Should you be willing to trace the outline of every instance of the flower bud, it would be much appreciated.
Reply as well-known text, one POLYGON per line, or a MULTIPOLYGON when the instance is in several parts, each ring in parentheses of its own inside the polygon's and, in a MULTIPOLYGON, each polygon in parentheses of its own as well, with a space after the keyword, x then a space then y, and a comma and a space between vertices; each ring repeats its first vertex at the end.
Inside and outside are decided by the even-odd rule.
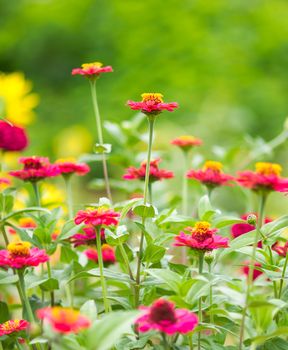
POLYGON ((30 324, 29 328, 29 332, 32 338, 34 338, 40 335, 41 333, 41 328, 38 324, 33 322, 33 323, 30 324))
POLYGON ((255 226, 257 222, 257 218, 256 215, 252 214, 251 214, 249 215, 248 215, 247 219, 247 223, 251 225, 254 225, 255 226))
POLYGON ((205 258, 205 262, 209 265, 211 265, 214 259, 214 257, 212 253, 211 252, 207 252, 205 255, 204 260, 205 258))

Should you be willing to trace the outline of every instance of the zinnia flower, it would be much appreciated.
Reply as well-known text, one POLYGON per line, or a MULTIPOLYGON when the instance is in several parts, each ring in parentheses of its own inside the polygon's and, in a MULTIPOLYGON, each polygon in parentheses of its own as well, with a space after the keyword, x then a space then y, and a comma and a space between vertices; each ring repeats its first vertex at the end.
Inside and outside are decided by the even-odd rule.
POLYGON ((101 73, 110 72, 114 71, 113 70, 111 66, 104 66, 103 68, 103 64, 100 62, 95 62, 91 63, 86 63, 81 65, 81 68, 76 68, 72 70, 72 75, 83 75, 89 78, 97 78, 99 77, 101 73))
POLYGON ((11 182, 8 178, 4 177, 0 177, 0 191, 1 191, 9 187, 10 185, 11 187, 11 182))
POLYGON ((198 316, 186 309, 176 309, 173 303, 164 299, 157 299, 150 307, 142 306, 139 309, 143 311, 143 315, 139 317, 136 321, 136 325, 139 332, 147 332, 151 330, 156 330, 164 333, 168 335, 173 335, 177 333, 184 334, 191 332, 198 324, 198 316))
MULTIPOLYGON (((96 239, 96 231, 94 227, 92 225, 91 227, 87 227, 83 228, 84 233, 78 233, 74 235, 70 238, 71 243, 75 245, 73 246, 76 247, 83 245, 95 245, 96 239)), ((102 228, 101 231, 101 240, 104 240, 105 238, 105 229, 102 228)))
POLYGON ((23 151, 28 145, 28 138, 25 129, 18 126, 12 124, 12 123, 1 120, 0 121, 0 148, 4 151, 23 151))
MULTIPOLYGON (((116 263, 116 258, 114 248, 111 246, 107 244, 103 244, 101 247, 103 262, 103 263, 107 265, 116 263)), ((96 249, 90 248, 85 251, 85 255, 86 255, 88 259, 93 261, 96 263, 98 263, 98 254, 96 249)))
POLYGON ((170 142, 173 145, 177 146, 186 151, 187 150, 191 149, 193 147, 202 145, 202 140, 193 136, 185 135, 184 135, 174 139, 170 142))
POLYGON ((61 175, 65 176, 69 176, 73 174, 80 175, 78 176, 83 176, 89 172, 90 171, 90 167, 87 164, 83 163, 77 163, 74 161, 70 159, 64 160, 66 159, 60 159, 56 161, 56 164, 59 170, 61 175))
POLYGON ((279 256, 286 257, 288 250, 288 240, 283 247, 282 245, 279 245, 279 243, 274 244, 272 248, 273 250, 277 252, 279 256))
POLYGON ((59 333, 66 334, 73 333, 77 333, 80 331, 89 327, 91 323, 87 318, 82 315, 77 311, 71 308, 64 308, 57 306, 55 307, 48 307, 41 309, 37 310, 37 315, 39 319, 45 320, 52 326, 53 330, 59 333))
POLYGON ((192 170, 188 171, 187 176, 188 178, 197 180, 198 181, 205 185, 209 188, 214 188, 218 186, 229 185, 232 180, 234 179, 233 176, 223 173, 222 169, 223 167, 222 163, 215 161, 206 161, 202 170, 192 170))
POLYGON ((74 220, 75 224, 77 225, 83 223, 87 225, 98 226, 103 226, 101 225, 108 226, 114 226, 118 225, 118 219, 120 215, 120 213, 118 213, 110 209, 106 209, 105 207, 99 207, 95 209, 91 208, 90 208, 86 210, 82 210, 78 211, 74 220))
POLYGON ((12 171, 9 174, 20 179, 24 181, 36 182, 40 180, 44 179, 48 177, 53 177, 59 175, 59 169, 54 165, 50 164, 49 159, 44 157, 32 156, 34 157, 23 157, 19 159, 19 163, 24 165, 24 169, 20 170, 12 171))
POLYGON ((179 235, 174 238, 175 240, 174 246, 186 246, 196 250, 209 251, 220 248, 228 248, 228 238, 220 236, 214 234, 219 230, 210 228, 210 223, 203 221, 195 223, 195 227, 187 227, 185 230, 189 232, 189 235, 184 233, 185 232, 180 232, 179 235))
POLYGON ((142 101, 141 102, 127 101, 128 107, 129 105, 132 110, 139 110, 143 113, 147 115, 156 115, 160 114, 163 110, 172 111, 176 108, 178 107, 178 103, 174 102, 170 103, 164 103, 163 99, 163 95, 159 93, 144 93, 140 96, 142 97, 142 101))
MULTIPOLYGON (((154 182, 160 180, 173 178, 174 176, 173 172, 162 169, 159 169, 158 165, 161 160, 160 158, 153 160, 151 160, 150 165, 150 167, 149 181, 154 182)), ((130 180, 145 180, 146 166, 147 161, 143 161, 145 162, 142 162, 140 168, 138 169, 134 167, 129 167, 126 171, 128 172, 127 173, 123 175, 123 179, 130 180)))
POLYGON ((257 192, 259 191, 263 191, 267 192, 272 191, 276 191, 281 192, 288 191, 288 178, 282 178, 280 175, 283 168, 278 164, 271 163, 265 162, 259 162, 255 164, 255 171, 247 171, 239 172, 238 176, 236 180, 242 186, 250 189, 257 192))
POLYGON ((17 320, 11 320, 7 321, 2 324, 0 324, 0 337, 4 336, 5 335, 9 335, 11 334, 20 332, 27 329, 29 326, 29 322, 28 322, 25 320, 19 320, 15 319, 17 320))
POLYGON ((49 256, 46 254, 45 250, 41 250, 37 248, 31 248, 30 250, 31 245, 29 242, 17 241, 19 242, 10 243, 7 248, 7 250, 0 250, 0 267, 20 269, 28 267, 34 267, 39 265, 39 264, 47 262, 49 260, 49 256))
MULTIPOLYGON (((263 274, 263 272, 259 270, 255 269, 255 267, 261 267, 261 264, 257 262, 256 261, 254 265, 253 276, 253 281, 257 279, 259 276, 263 274)), ((249 274, 250 268, 250 263, 249 261, 245 261, 244 264, 246 264, 242 267, 242 271, 248 278, 249 274)))

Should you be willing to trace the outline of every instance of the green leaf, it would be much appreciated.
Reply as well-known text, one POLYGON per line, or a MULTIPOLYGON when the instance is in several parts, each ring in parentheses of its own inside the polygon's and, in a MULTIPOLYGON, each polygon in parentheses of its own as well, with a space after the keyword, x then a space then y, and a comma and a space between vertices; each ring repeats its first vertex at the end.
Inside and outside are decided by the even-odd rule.
POLYGON ((201 221, 210 221, 212 218, 216 213, 216 211, 212 208, 208 195, 204 195, 204 196, 200 198, 198 206, 198 215, 201 221))
POLYGON ((0 301, 0 323, 4 323, 4 322, 9 320, 10 319, 10 315, 8 305, 4 302, 0 301))
POLYGON ((134 214, 139 216, 143 218, 147 218, 150 217, 152 218, 156 216, 158 212, 156 208, 156 207, 152 206, 154 205, 149 204, 143 205, 145 204, 140 204, 133 207, 133 212, 134 214))
POLYGON ((201 276, 198 277, 198 278, 193 281, 193 284, 189 290, 185 298, 185 301, 190 304, 192 304, 196 303, 199 299, 200 297, 208 295, 210 286, 210 282, 205 277, 201 276))
POLYGON ((169 286, 174 292, 179 293, 180 289, 181 282, 182 280, 180 275, 175 272, 172 271, 167 269, 147 269, 146 271, 152 276, 159 280, 161 282, 169 286))
POLYGON ((31 208, 22 209, 14 212, 1 219, 0 224, 7 221, 7 220, 16 216, 21 215, 25 213, 34 212, 44 212, 49 214, 50 212, 50 211, 44 208, 36 207, 29 207, 31 208))
POLYGON ((53 278, 48 278, 48 279, 40 284, 39 283, 40 288, 44 291, 52 291, 58 289, 59 289, 59 283, 57 279, 53 278))
POLYGON ((141 198, 136 198, 134 199, 133 199, 127 202, 123 208, 122 208, 121 212, 120 221, 124 219, 129 211, 131 210, 134 205, 135 207, 135 204, 140 202, 144 200, 141 198))
POLYGON ((13 284, 18 282, 18 275, 14 274, 11 274, 7 272, 0 271, 0 285, 7 284, 13 284))
POLYGON ((108 244, 113 245, 111 246, 116 246, 125 242, 129 239, 129 233, 127 230, 126 226, 122 225, 116 228, 116 233, 115 233, 108 229, 105 229, 105 238, 108 244))
POLYGON ((110 144, 100 144, 96 143, 94 146, 94 153, 99 154, 103 154, 103 153, 107 154, 111 153, 112 147, 112 145, 110 144))
POLYGON ((258 345, 262 344, 268 340, 278 336, 287 336, 288 332, 288 327, 280 327, 273 332, 272 333, 261 336, 258 336, 251 339, 252 344, 257 345, 258 345))
POLYGON ((71 249, 71 248, 66 246, 62 246, 61 249, 60 261, 64 263, 70 263, 72 261, 76 261, 78 260, 78 256, 76 252, 71 249))
POLYGON ((222 216, 224 217, 219 217, 214 220, 213 221, 213 227, 218 228, 222 228, 231 225, 239 223, 244 223, 247 221, 237 218, 238 217, 222 216))
POLYGON ((95 321, 97 318, 97 308, 96 304, 94 300, 88 300, 82 305, 80 309, 80 313, 88 317, 91 321, 95 321))
MULTIPOLYGON (((131 283, 131 281, 129 275, 123 273, 117 272, 112 271, 106 268, 103 269, 103 270, 105 278, 121 282, 131 283)), ((99 268, 95 268, 90 270, 81 272, 77 274, 72 278, 68 281, 70 282, 75 279, 87 278, 88 277, 92 276, 96 277, 100 277, 100 272, 99 268)))
POLYGON ((166 250, 165 248, 154 244, 149 244, 145 250, 142 261, 150 263, 155 263, 160 262, 161 258, 162 259, 165 254, 166 250))
POLYGON ((60 234, 57 237, 56 242, 57 242, 68 239, 69 238, 75 234, 77 234, 85 225, 86 224, 75 225, 74 221, 73 219, 66 222, 63 227, 60 234))

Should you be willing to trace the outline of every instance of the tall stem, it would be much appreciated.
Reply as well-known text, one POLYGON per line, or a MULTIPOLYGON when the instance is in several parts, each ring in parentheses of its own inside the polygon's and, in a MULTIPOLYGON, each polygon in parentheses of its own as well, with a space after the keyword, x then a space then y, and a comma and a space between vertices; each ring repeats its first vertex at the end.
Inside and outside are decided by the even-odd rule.
POLYGON ((162 337, 163 341, 163 346, 165 350, 169 350, 170 348, 169 343, 168 343, 166 334, 163 332, 161 332, 162 337))
MULTIPOLYGON (((48 278, 51 279, 52 277, 50 262, 49 259, 46 264, 47 268, 47 270, 48 278)), ((50 292, 51 306, 54 306, 55 301, 54 292, 55 291, 52 291, 50 292)))
POLYGON ((107 313, 110 311, 110 307, 109 302, 107 298, 107 292, 106 283, 104 275, 104 269, 102 253, 101 246, 101 228, 97 228, 96 237, 96 243, 98 258, 98 262, 100 273, 100 278, 102 290, 105 313, 107 313))
POLYGON ((3 235, 6 246, 7 247, 9 243, 8 237, 5 229, 4 225, 1 225, 1 231, 3 235))
POLYGON ((188 179, 186 175, 188 168, 189 155, 187 150, 185 150, 183 151, 184 157, 184 171, 183 175, 182 192, 182 214, 184 215, 188 215, 188 179))
POLYGON ((66 188, 67 204, 68 212, 70 221, 72 218, 73 220, 73 198, 72 194, 71 177, 69 176, 65 176, 64 179, 66 188))
POLYGON ((119 243, 119 248, 123 259, 129 274, 131 280, 134 281, 134 277, 131 269, 128 257, 124 247, 122 243, 119 243))
POLYGON ((34 192, 36 201, 36 205, 39 207, 41 207, 40 195, 39 191, 39 187, 37 182, 31 182, 34 192))
MULTIPOLYGON (((209 292, 209 296, 210 312, 210 323, 213 324, 214 322, 214 317, 213 312, 210 311, 212 311, 213 299, 213 288, 212 283, 210 283, 209 292)), ((209 273, 211 277, 209 278, 212 278, 212 264, 210 264, 212 263, 208 264, 209 273)))
MULTIPOLYGON (((201 275, 203 271, 204 255, 205 254, 201 251, 199 251, 199 265, 198 267, 199 271, 199 275, 201 275)), ((199 324, 202 323, 202 299, 203 298, 199 297, 198 308, 198 314, 199 324)), ((198 350, 201 350, 201 331, 199 331, 198 334, 198 350)))
POLYGON ((286 254, 285 260, 283 268, 280 282, 279 291, 278 298, 281 299, 281 297, 284 281, 286 271, 287 267, 288 259, 288 254, 286 254))
POLYGON ((152 191, 152 183, 150 180, 148 186, 149 196, 149 200, 152 205, 153 200, 152 191))
POLYGON ((257 227, 255 236, 255 240, 253 246, 252 255, 249 270, 246 293, 245 304, 243 310, 242 318, 241 323, 240 329, 239 344, 239 350, 242 350, 244 338, 245 324, 246 312, 247 312, 250 296, 251 289, 253 284, 253 276, 255 267, 256 253, 258 242, 261 234, 260 230, 262 226, 263 222, 265 205, 266 204, 267 194, 263 193, 259 193, 259 201, 260 199, 258 214, 257 227))
MULTIPOLYGON (((98 105, 96 87, 96 80, 94 79, 90 79, 90 84, 92 100, 95 117, 99 144, 103 145, 104 141, 103 140, 102 127, 101 118, 98 105)), ((106 158, 105 153, 102 153, 103 172, 105 184, 107 196, 112 202, 112 197, 110 188, 108 172, 106 158)))

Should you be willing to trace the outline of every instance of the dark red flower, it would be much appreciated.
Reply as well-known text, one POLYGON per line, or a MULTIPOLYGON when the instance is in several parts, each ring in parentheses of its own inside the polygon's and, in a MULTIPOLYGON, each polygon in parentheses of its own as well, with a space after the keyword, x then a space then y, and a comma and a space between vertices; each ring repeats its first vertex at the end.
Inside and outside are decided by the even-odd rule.
POLYGON ((72 70, 72 75, 81 75, 85 76, 89 78, 97 78, 102 73, 108 72, 112 72, 113 70, 111 66, 107 66, 103 67, 103 64, 99 62, 95 62, 91 63, 86 63, 81 65, 81 68, 76 68, 72 70))
POLYGON ((281 257, 286 257, 288 250, 288 240, 283 246, 278 243, 274 244, 272 247, 272 249, 278 253, 278 255, 283 256, 281 257))
MULTIPOLYGON (((249 261, 245 261, 244 264, 246 264, 242 267, 242 271, 248 278, 249 274, 250 268, 250 263, 249 261)), ((263 274, 263 272, 254 268, 253 273, 253 280, 257 279, 259 276, 263 274)), ((255 262, 254 267, 261 267, 261 264, 257 262, 255 262)))
POLYGON ((107 209, 104 207, 99 207, 95 209, 91 208, 86 210, 82 210, 78 211, 74 220, 75 224, 77 225, 83 223, 87 225, 98 226, 114 226, 118 225, 118 219, 120 215, 121 214, 116 212, 111 209, 107 209))
MULTIPOLYGON (((101 247, 103 262, 105 265, 114 264, 116 261, 115 251, 113 247, 107 244, 103 244, 101 247)), ((98 253, 96 249, 90 248, 85 251, 85 255, 86 255, 88 259, 93 261, 96 263, 98 263, 98 253)))
POLYGON ((86 174, 90 171, 90 167, 87 164, 83 163, 77 163, 73 161, 69 160, 59 159, 61 160, 56 161, 56 164, 60 172, 63 176, 68 175, 77 174, 75 175, 83 176, 86 174))
MULTIPOLYGON (((71 243, 75 245, 73 246, 76 247, 83 245, 95 245, 96 239, 96 232, 95 227, 91 226, 92 227, 87 227, 83 228, 84 233, 78 233, 74 235, 70 238, 71 243)), ((101 230, 101 240, 104 240, 105 238, 105 230, 103 227, 101 230)))
POLYGON ((4 150, 5 151, 23 151, 28 145, 28 138, 25 130, 21 127, 12 124, 12 123, 1 120, 0 121, 0 149, 4 150))

